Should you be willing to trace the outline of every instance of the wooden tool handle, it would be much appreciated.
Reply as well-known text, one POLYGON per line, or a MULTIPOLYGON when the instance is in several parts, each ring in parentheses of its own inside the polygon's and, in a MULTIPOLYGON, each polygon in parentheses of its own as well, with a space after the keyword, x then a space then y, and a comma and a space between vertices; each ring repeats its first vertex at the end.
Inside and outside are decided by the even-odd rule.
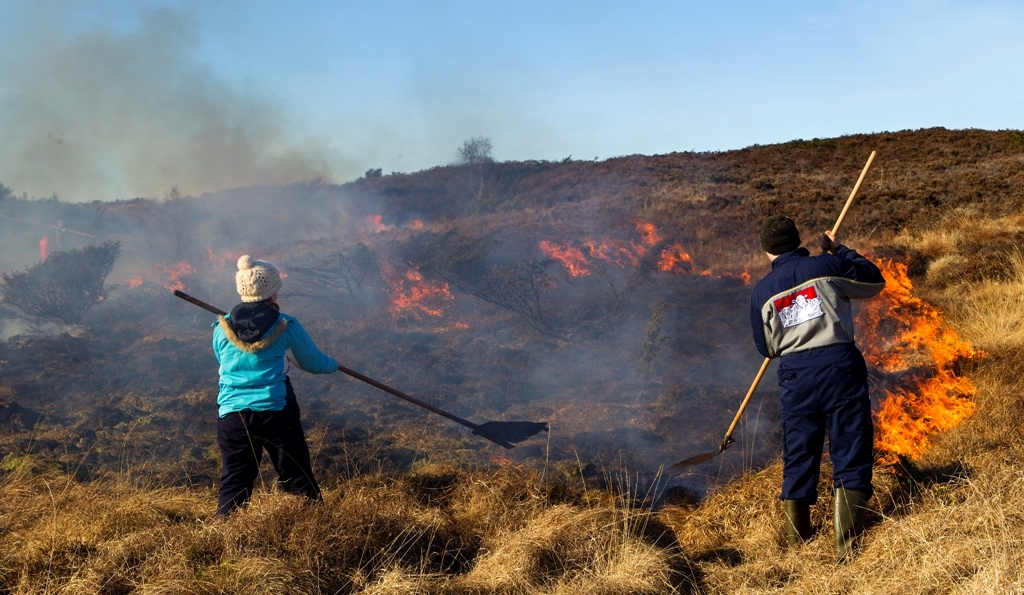
POLYGON ((222 316, 226 316, 227 312, 206 303, 183 292, 178 290, 173 290, 173 295, 180 298, 201 308, 210 312, 222 316))
POLYGON ((750 400, 766 371, 772 359, 766 357, 746 394, 733 420, 726 433, 724 443, 730 441, 732 435, 742 415, 750 400))
POLYGON ((338 370, 345 374, 393 395, 430 411, 476 431, 480 426, 462 418, 427 403, 419 399, 413 397, 346 367, 338 364, 338 370))
POLYGON ((872 151, 853 189, 831 232, 834 237, 837 234, 862 184, 865 179, 868 172, 872 165, 876 155, 876 151, 872 151))

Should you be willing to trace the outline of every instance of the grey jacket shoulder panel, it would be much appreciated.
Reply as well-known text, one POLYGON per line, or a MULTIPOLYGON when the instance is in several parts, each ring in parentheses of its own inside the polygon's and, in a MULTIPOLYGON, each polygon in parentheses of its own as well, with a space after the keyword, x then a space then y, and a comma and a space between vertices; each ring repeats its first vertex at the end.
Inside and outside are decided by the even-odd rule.
POLYGON ((841 277, 826 276, 810 279, 796 286, 771 296, 760 308, 764 335, 770 357, 775 357, 799 351, 843 343, 853 343, 855 339, 851 299, 863 299, 879 294, 884 288, 886 283, 864 282, 841 277))

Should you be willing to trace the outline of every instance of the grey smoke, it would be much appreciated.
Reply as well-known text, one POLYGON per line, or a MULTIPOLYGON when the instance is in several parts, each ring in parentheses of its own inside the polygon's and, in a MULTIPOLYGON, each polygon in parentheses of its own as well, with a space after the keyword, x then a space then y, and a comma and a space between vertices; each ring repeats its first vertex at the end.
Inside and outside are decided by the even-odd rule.
POLYGON ((303 137, 291 130, 287 112, 255 89, 239 89, 223 81, 196 57, 197 24, 184 13, 166 10, 148 12, 137 29, 126 33, 96 28, 75 36, 43 13, 48 9, 21 5, 27 22, 15 36, 0 42, 7 56, 0 59, 0 139, 0 181, 20 193, 44 197, 56 193, 62 200, 75 201, 165 196, 173 185, 186 195, 241 186, 290 183, 320 178, 331 181, 330 154, 323 139, 303 137))

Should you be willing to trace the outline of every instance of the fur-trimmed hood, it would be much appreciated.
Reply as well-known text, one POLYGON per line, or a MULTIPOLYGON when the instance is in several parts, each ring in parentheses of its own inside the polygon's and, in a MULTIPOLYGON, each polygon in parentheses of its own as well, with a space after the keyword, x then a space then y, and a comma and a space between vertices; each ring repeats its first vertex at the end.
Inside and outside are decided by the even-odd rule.
POLYGON ((231 324, 228 319, 222 316, 218 316, 219 325, 223 332, 227 340, 240 350, 247 353, 257 353, 265 349, 274 343, 287 329, 287 320, 283 318, 279 318, 271 330, 264 335, 261 339, 250 343, 241 340, 233 329, 231 324))

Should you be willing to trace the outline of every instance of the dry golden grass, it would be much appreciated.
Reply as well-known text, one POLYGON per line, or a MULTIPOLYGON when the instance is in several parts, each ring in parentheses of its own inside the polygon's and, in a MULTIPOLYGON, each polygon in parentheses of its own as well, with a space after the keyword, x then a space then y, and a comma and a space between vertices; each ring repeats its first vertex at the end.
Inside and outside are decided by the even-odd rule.
POLYGON ((978 283, 953 285, 944 292, 945 302, 965 338, 984 350, 1012 350, 1024 347, 1024 252, 1017 250, 997 256, 1005 259, 1009 273, 1004 281, 988 279, 978 283))
POLYGON ((686 580, 669 532, 649 510, 630 506, 626 497, 598 496, 551 481, 544 482, 514 470, 471 472, 443 466, 427 468, 402 477, 362 476, 325 490, 323 503, 313 504, 273 491, 258 491, 249 507, 224 520, 213 516, 214 493, 188 488, 153 488, 111 480, 83 483, 24 459, 10 469, 0 485, 0 552, 0 577, 7 593, 411 593, 434 592, 497 593, 660 593, 673 591, 686 580))

